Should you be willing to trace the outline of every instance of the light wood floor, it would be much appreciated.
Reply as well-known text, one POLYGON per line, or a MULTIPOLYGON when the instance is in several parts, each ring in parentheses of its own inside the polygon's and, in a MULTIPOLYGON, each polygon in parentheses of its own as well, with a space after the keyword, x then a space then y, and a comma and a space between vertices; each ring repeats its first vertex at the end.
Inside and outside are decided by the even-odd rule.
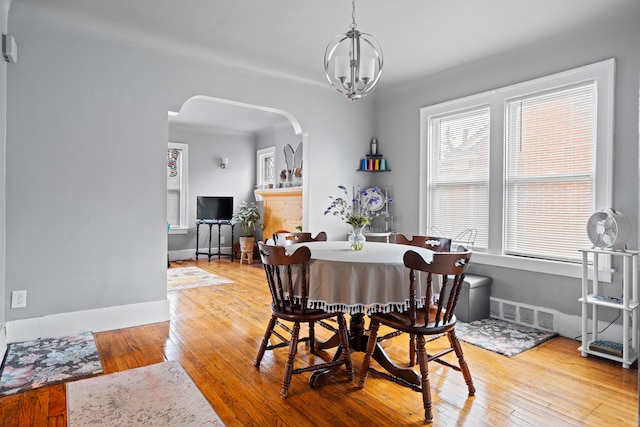
MULTIPOLYGON (((168 297, 171 303, 171 321, 128 329, 97 333, 96 338, 106 374, 170 360, 179 361, 227 426, 377 426, 424 425, 421 394, 371 374, 363 390, 356 389, 357 380, 349 383, 343 368, 330 384, 317 389, 308 387, 309 373, 294 376, 288 399, 279 398, 286 348, 267 353, 259 371, 251 365, 269 316, 269 297, 262 268, 225 260, 200 261, 180 264, 172 263, 172 267, 193 265, 234 280, 232 284, 169 292, 168 297)), ((477 391, 475 398, 468 398, 465 384, 461 374, 437 364, 429 365, 436 426, 636 426, 638 417, 638 380, 637 363, 630 369, 623 369, 620 364, 596 357, 582 358, 577 350, 578 343, 568 338, 557 338, 510 359, 462 342, 477 391)), ((59 384, 0 399, 0 426, 66 426, 65 405, 65 384, 59 384)), ((407 337, 398 337, 385 351, 399 363, 407 361, 407 337)), ((310 357, 301 344, 297 363, 305 363, 310 357)), ((357 375, 362 361, 362 353, 355 353, 353 359, 357 375)))

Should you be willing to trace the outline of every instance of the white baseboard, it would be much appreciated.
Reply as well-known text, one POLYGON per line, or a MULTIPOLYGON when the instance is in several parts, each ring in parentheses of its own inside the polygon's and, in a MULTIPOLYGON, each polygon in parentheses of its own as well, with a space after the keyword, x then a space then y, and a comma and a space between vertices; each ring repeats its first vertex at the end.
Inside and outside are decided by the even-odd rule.
MULTIPOLYGON (((183 250, 169 251, 169 260, 174 261, 191 259, 195 259, 195 249, 185 249, 183 250)), ((231 246, 223 246, 220 251, 224 254, 231 254, 232 248, 231 246)), ((202 254, 198 256, 198 259, 207 259, 207 255, 202 255, 202 254)), ((209 248, 201 248, 198 252, 206 252, 209 248)), ((217 246, 211 248, 212 252, 217 252, 217 246)))
MULTIPOLYGON (((168 299, 150 302, 73 312, 56 314, 33 318, 10 321, 6 323, 5 348, 7 343, 26 341, 44 337, 56 337, 70 335, 88 331, 97 332, 112 330, 168 321, 170 317, 168 299)), ((2 334, 0 334, 0 351, 2 348, 2 334)))

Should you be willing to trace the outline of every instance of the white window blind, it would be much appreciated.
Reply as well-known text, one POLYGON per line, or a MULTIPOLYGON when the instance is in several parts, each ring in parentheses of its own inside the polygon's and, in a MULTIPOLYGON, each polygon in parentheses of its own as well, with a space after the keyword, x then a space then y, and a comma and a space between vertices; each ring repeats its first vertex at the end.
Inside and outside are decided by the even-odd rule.
POLYGON ((477 233, 473 248, 487 248, 489 204, 489 134, 490 112, 489 107, 483 106, 460 112, 449 113, 434 117, 430 121, 428 199, 428 227, 433 230, 430 234, 441 232, 444 236, 455 237, 467 229, 475 229, 477 233))
POLYGON ((580 262, 580 255, 575 248, 590 246, 585 231, 585 225, 595 206, 595 166, 597 110, 597 86, 595 80, 549 91, 508 100, 506 106, 506 155, 505 254, 538 258, 580 262))

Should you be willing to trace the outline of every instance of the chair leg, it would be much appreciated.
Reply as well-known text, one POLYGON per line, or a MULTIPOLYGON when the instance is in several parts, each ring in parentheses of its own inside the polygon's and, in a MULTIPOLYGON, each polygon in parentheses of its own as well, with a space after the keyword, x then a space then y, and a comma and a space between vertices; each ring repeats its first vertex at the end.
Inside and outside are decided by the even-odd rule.
POLYGON ((295 322, 293 326, 289 348, 288 358, 286 363, 285 368, 283 379, 283 383, 281 392, 281 396, 284 400, 288 395, 288 390, 290 386, 293 367, 295 356, 297 352, 297 347, 299 338, 300 326, 299 322, 295 322))
POLYGON ((315 327, 314 329, 315 324, 314 322, 310 322, 308 323, 309 333, 309 342, 308 340, 310 352, 311 354, 315 354, 315 327))
POLYGON ((428 368, 428 358, 425 346, 426 342, 423 335, 417 335, 416 339, 417 357, 421 373, 421 385, 423 397, 423 401, 425 420, 428 422, 433 422, 432 405, 428 368))
POLYGON ((410 334, 409 353, 409 367, 413 367, 415 363, 415 349, 416 341, 415 334, 410 334))
POLYGON ((462 348, 454 330, 453 330, 448 333, 448 337, 452 347, 453 347, 459 362, 459 366, 464 378, 468 388, 469 396, 475 396, 475 389, 471 375, 467 364, 463 354, 462 348))
POLYGON ((358 385, 359 388, 363 388, 368 375, 371 359, 372 354, 375 348, 378 330, 380 324, 372 319, 370 323, 370 334, 368 340, 366 351, 363 361, 361 369, 360 378, 358 385))
POLYGON ((351 357, 349 343, 349 338, 348 338, 346 321, 343 314, 339 314, 337 318, 339 326, 339 332, 342 344, 343 358, 349 381, 353 381, 354 377, 354 372, 351 357))
POLYGON ((269 322, 254 362, 254 366, 259 369, 260 364, 265 352, 267 345, 268 347, 269 340, 275 326, 277 319, 277 317, 273 314, 269 322))

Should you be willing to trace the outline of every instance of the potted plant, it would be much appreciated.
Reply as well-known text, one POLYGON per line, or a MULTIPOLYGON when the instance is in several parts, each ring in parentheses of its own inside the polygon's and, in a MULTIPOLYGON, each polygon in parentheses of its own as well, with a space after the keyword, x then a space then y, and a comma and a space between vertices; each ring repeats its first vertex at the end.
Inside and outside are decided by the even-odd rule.
POLYGON ((240 247, 242 251, 247 251, 251 254, 253 254, 253 248, 255 244, 255 233, 257 222, 260 218, 260 214, 256 202, 248 203, 242 200, 240 207, 233 215, 230 223, 234 225, 238 224, 242 227, 244 236, 239 238, 240 247))

